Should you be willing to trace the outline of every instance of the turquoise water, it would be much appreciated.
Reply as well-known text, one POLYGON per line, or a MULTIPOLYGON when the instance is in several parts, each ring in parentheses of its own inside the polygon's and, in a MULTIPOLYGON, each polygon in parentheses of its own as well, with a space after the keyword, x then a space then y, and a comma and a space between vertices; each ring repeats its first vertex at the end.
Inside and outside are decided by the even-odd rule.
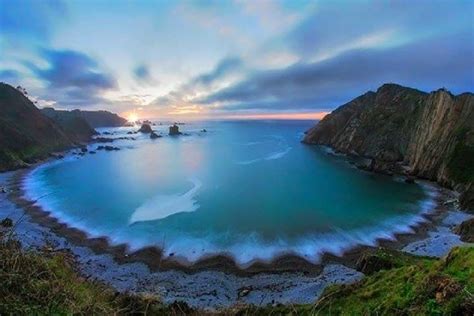
MULTIPOLYGON (((410 231, 409 225, 422 220, 420 213, 429 210, 433 204, 431 193, 423 186, 406 184, 389 177, 367 173, 356 169, 343 158, 331 155, 323 148, 300 144, 304 131, 314 124, 308 121, 218 121, 212 122, 193 122, 180 127, 188 136, 168 137, 152 140, 141 134, 129 135, 125 133, 138 128, 106 129, 116 133, 111 137, 134 136, 137 140, 120 140, 113 143, 121 151, 107 152, 101 151, 81 157, 71 155, 62 160, 41 166, 31 173, 24 185, 28 197, 66 223, 84 230, 92 236, 108 236, 113 243, 128 243, 132 249, 153 245, 163 248, 166 253, 192 262, 204 256, 220 253, 232 255, 242 266, 256 259, 269 260, 282 253, 294 253, 317 263, 322 252, 327 251, 337 254, 357 244, 372 244, 379 237, 389 238, 396 232, 410 231)), ((167 125, 154 127, 164 133, 167 125)), ((91 150, 98 145, 89 145, 91 150)))

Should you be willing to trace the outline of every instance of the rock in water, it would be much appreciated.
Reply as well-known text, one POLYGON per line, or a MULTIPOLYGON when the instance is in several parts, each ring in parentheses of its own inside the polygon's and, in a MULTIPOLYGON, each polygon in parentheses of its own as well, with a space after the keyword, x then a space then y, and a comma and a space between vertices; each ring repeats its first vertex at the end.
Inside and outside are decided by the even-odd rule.
POLYGON ((153 131, 150 125, 146 123, 144 123, 138 131, 138 132, 145 133, 152 133, 153 131))
POLYGON ((169 127, 169 135, 173 136, 174 135, 179 135, 182 133, 179 130, 179 129, 178 125, 175 124, 169 127))
POLYGON ((152 131, 150 134, 150 139, 154 139, 162 137, 163 136, 159 135, 152 131))

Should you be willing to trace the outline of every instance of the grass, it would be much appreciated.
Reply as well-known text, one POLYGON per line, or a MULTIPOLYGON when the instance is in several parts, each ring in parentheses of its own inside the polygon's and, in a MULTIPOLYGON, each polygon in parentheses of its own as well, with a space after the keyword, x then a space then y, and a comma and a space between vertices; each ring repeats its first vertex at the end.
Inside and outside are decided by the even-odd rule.
MULTIPOLYGON (((474 311, 474 247, 464 247, 453 249, 446 259, 439 260, 423 258, 416 259, 412 258, 399 267, 379 271, 363 278, 360 282, 350 285, 336 285, 328 287, 318 301, 314 304, 295 306, 283 306, 260 308, 249 307, 245 312, 241 311, 242 315, 252 314, 265 315, 472 315, 474 311)), ((397 259, 395 266, 403 262, 397 259)))
POLYGON ((181 315, 184 311, 193 312, 187 305, 177 303, 168 307, 162 304, 158 297, 153 295, 117 294, 113 289, 101 283, 83 278, 75 269, 75 260, 68 252, 57 252, 47 248, 37 251, 22 249, 21 245, 10 233, 6 234, 4 230, 0 234, 0 315, 109 315, 120 314, 181 315))

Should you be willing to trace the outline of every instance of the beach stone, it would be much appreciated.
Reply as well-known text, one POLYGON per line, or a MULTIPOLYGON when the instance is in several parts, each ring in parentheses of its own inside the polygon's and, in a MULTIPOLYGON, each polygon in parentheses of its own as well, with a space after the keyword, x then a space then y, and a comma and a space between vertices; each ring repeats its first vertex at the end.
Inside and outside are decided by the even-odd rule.
POLYGON ((13 225, 13 220, 7 217, 3 219, 0 223, 0 225, 6 228, 12 227, 13 225))

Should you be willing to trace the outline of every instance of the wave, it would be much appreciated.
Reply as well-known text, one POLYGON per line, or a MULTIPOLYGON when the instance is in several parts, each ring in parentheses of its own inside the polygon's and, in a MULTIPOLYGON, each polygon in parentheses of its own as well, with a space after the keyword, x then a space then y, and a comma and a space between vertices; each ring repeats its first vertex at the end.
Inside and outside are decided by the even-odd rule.
POLYGON ((174 214, 188 212, 195 212, 200 206, 194 198, 202 185, 200 180, 192 178, 188 180, 194 184, 193 188, 181 195, 178 194, 166 195, 159 194, 148 200, 135 210, 130 219, 130 224, 138 222, 158 220, 158 219, 162 219, 174 214))
POLYGON ((250 160, 236 162, 236 164, 243 165, 247 165, 252 164, 257 162, 266 160, 266 161, 270 160, 274 160, 279 159, 286 155, 292 148, 293 147, 287 147, 285 150, 271 153, 268 155, 264 157, 254 159, 250 160))

